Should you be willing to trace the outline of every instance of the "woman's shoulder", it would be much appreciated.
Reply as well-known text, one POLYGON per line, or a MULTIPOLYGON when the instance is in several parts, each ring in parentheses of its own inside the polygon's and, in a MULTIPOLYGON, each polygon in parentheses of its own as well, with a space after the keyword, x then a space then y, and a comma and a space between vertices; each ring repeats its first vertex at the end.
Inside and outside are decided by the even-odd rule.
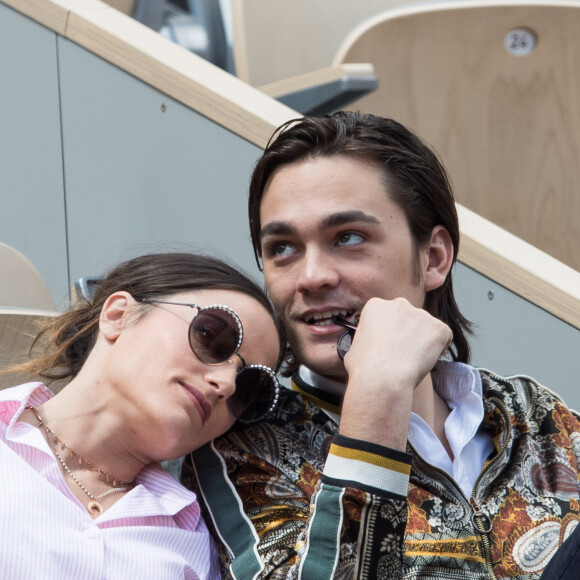
POLYGON ((326 412, 300 393, 284 388, 281 393, 277 407, 267 418, 257 423, 248 425, 238 423, 225 434, 215 440, 213 444, 216 450, 229 462, 252 463, 256 462, 272 465, 284 469, 290 465, 296 465, 306 462, 321 469, 327 456, 331 441, 337 430, 337 424, 326 412))

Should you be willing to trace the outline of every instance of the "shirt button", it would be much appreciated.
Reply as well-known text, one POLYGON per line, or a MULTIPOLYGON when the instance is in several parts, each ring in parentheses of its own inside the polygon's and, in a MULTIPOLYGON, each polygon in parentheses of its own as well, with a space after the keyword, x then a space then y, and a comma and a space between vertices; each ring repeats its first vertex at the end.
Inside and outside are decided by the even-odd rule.
POLYGON ((94 529, 90 528, 86 530, 85 530, 84 534, 87 539, 92 539, 96 537, 96 532, 94 529))

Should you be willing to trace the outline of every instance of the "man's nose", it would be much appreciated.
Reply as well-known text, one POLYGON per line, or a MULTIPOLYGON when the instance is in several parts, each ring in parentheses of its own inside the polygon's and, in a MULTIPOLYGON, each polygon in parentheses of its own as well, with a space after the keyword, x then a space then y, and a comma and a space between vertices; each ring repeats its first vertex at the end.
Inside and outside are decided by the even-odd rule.
POLYGON ((300 264, 296 282, 298 291, 304 293, 314 293, 319 291, 336 287, 340 279, 339 272, 333 260, 326 254, 318 248, 312 248, 306 250, 300 264))

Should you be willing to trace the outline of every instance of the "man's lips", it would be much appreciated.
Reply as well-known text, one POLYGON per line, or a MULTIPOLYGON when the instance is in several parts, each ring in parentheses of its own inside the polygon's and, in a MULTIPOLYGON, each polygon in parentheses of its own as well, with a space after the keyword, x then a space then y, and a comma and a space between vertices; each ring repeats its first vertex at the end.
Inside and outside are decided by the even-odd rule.
POLYGON ((211 414, 211 407, 203 394, 199 390, 192 386, 188 384, 184 383, 180 383, 183 388, 187 391, 193 404, 196 408, 199 413, 202 420, 202 424, 205 424, 209 418, 211 414))
POLYGON ((308 313, 300 318, 304 322, 309 325, 318 326, 328 326, 333 325, 333 317, 339 315, 349 320, 355 315, 355 310, 337 309, 332 309, 319 312, 308 313))

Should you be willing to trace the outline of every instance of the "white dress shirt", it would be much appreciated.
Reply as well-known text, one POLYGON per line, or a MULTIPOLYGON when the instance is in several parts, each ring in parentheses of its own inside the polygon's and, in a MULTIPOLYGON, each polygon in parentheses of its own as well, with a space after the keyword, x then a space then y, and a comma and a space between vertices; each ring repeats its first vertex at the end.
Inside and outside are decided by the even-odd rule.
POLYGON ((451 411, 444 424, 445 434, 454 457, 453 461, 441 442, 423 419, 415 413, 411 413, 408 437, 409 441, 420 455, 429 463, 447 472, 457 483, 467 497, 471 497, 475 481, 480 474, 486 459, 494 449, 492 438, 490 433, 480 428, 484 415, 481 378, 477 370, 466 364, 440 360, 432 372, 433 387, 447 404, 451 411))
POLYGON ((216 549, 202 518, 195 494, 187 490, 156 463, 144 468, 135 479, 137 485, 94 520, 66 483, 60 465, 39 430, 26 422, 16 422, 25 406, 38 406, 51 397, 52 393, 42 383, 30 383, 0 392, 0 578, 14 580, 69 580, 185 579, 196 580, 220 578, 216 549))
MULTIPOLYGON (((453 478, 468 498, 471 496, 474 484, 482 469, 485 461, 494 449, 491 434, 480 428, 484 414, 481 378, 477 369, 462 363, 440 360, 431 374, 434 388, 447 404, 451 411, 445 422, 445 434, 454 456, 452 460, 439 439, 423 419, 415 413, 411 413, 408 435, 408 440, 418 453, 429 463, 443 470, 453 478)), ((320 376, 301 365, 299 372, 301 378, 307 383, 318 389, 340 396, 344 393, 346 386, 342 383, 320 376)), ((339 417, 333 416, 337 421, 339 417)))

